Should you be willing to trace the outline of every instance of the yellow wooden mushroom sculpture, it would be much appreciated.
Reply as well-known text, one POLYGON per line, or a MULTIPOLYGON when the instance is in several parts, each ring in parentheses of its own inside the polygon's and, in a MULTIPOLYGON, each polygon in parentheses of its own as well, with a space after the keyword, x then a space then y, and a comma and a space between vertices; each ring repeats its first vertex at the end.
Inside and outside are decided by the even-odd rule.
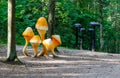
POLYGON ((37 35, 35 35, 35 37, 34 35, 30 41, 31 44, 34 50, 34 56, 32 57, 37 57, 38 52, 38 48, 41 42, 41 40, 39 36, 37 35))
POLYGON ((37 21, 36 26, 35 26, 40 35, 42 41, 43 41, 47 30, 48 30, 48 24, 45 18, 46 17, 40 17, 37 21))
POLYGON ((44 45, 46 50, 45 51, 47 52, 45 52, 48 57, 48 51, 50 50, 52 53, 53 57, 59 57, 55 54, 54 50, 57 46, 61 44, 61 40, 59 35, 52 35, 52 40, 51 38, 47 39, 46 38, 43 42, 43 46, 44 45))
POLYGON ((24 47, 23 50, 23 54, 26 56, 30 56, 30 55, 27 50, 27 46, 29 43, 31 39, 34 35, 34 33, 31 27, 27 27, 23 33, 22 34, 25 39, 26 42, 24 47))
MULTIPOLYGON (((45 17, 40 17, 37 21, 35 28, 36 28, 40 35, 42 42, 44 40, 46 32, 47 32, 48 28, 48 24, 45 17)), ((45 47, 43 45, 42 50, 38 55, 39 56, 43 56, 45 53, 45 47)))
POLYGON ((27 46, 29 42, 30 42, 34 50, 34 57, 41 56, 45 55, 44 54, 48 57, 49 55, 48 51, 50 50, 52 53, 53 57, 59 57, 55 54, 54 50, 57 46, 61 44, 61 40, 59 35, 52 35, 52 37, 48 39, 44 39, 45 37, 46 32, 48 29, 48 25, 46 20, 45 17, 40 17, 37 21, 36 26, 35 27, 40 35, 40 38, 38 35, 34 35, 33 31, 31 27, 27 27, 25 31, 24 31, 22 35, 23 35, 26 41, 25 46, 24 45, 23 51, 24 55, 29 56, 31 55, 29 54, 28 54, 27 50, 27 46), (38 54, 38 48, 40 44, 41 42, 43 45, 41 52, 38 54))

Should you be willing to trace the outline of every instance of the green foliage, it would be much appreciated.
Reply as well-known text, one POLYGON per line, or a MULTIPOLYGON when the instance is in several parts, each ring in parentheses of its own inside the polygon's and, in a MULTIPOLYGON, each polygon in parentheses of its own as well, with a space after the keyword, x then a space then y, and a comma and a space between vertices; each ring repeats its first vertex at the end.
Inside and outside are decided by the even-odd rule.
MULTIPOLYGON (((114 53, 120 53, 120 31, 120 22, 119 24, 120 18, 120 2, 117 0, 101 0, 104 1, 100 4, 99 4, 98 0, 93 0, 95 1, 89 0, 56 0, 55 15, 55 29, 54 33, 57 34, 61 35, 62 45, 60 46, 64 47, 71 48, 75 45, 75 31, 73 26, 75 23, 79 23, 82 24, 82 27, 86 28, 85 34, 84 37, 84 43, 83 45, 84 49, 89 49, 90 45, 90 35, 88 29, 90 28, 89 23, 89 22, 93 21, 97 21, 100 22, 100 18, 101 18, 99 10, 101 4, 103 8, 102 7, 103 21, 101 22, 103 25, 103 36, 104 44, 102 50, 100 50, 100 29, 98 26, 96 29, 96 45, 97 51, 102 51, 114 53)), ((37 30, 35 29, 35 25, 38 18, 44 15, 47 19, 48 17, 48 7, 49 2, 48 0, 44 0, 44 9, 43 6, 42 0, 16 0, 16 36, 17 44, 24 44, 24 38, 22 37, 22 33, 25 29, 25 28, 29 26, 32 27, 32 28, 36 35, 37 34, 38 34, 37 30)), ((5 2, 4 0, 0 2, 0 6, 2 7, 0 10, 0 20, 1 18, 0 25, 0 32, 1 30, 0 37, 0 43, 6 43, 7 37, 7 0, 5 2)), ((81 33, 79 33, 79 45, 80 43, 80 39, 81 33)))
POLYGON ((22 36, 22 32, 29 26, 30 28, 31 26, 36 35, 37 31, 35 29, 35 24, 38 18, 41 16, 39 8, 40 4, 40 1, 38 0, 27 0, 25 1, 17 0, 16 9, 16 30, 18 30, 17 33, 16 37, 17 41, 17 44, 25 44, 23 43, 24 39, 22 36))
POLYGON ((1 31, 0 36, 0 43, 5 43, 6 43, 7 37, 7 4, 6 6, 7 2, 5 1, 1 2, 0 1, 0 6, 2 6, 2 8, 0 10, 0 20, 1 18, 0 25, 0 33, 1 31), (3 42, 3 41, 4 41, 5 42, 3 42))

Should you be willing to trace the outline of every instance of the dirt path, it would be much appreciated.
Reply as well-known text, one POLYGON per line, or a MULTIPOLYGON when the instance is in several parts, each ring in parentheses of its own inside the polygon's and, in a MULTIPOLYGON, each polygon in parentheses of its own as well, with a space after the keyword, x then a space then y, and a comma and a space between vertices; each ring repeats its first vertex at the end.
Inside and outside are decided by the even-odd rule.
MULTIPOLYGON (((24 47, 19 47, 18 49, 17 47, 18 55, 19 59, 26 64, 24 65, 10 64, 2 62, 2 60, 4 60, 6 56, 6 50, 3 52, 0 51, 0 78, 120 78, 120 55, 116 54, 98 53, 89 51, 75 50, 65 50, 60 49, 61 53, 59 54, 59 58, 52 58, 52 56, 51 56, 47 59, 44 57, 38 58, 26 57, 22 54, 21 49, 24 47)), ((30 49, 29 50, 32 54, 32 50, 30 49)))

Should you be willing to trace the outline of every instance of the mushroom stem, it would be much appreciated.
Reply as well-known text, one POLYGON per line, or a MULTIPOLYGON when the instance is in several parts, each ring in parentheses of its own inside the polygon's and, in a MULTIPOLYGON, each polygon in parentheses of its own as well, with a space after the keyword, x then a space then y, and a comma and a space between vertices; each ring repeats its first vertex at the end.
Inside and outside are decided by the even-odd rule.
POLYGON ((54 49, 51 50, 52 52, 53 57, 59 57, 54 51, 54 49))
MULTIPOLYGON (((43 30, 37 29, 38 33, 39 32, 41 39, 42 42, 45 38, 46 30, 43 30)), ((44 45, 43 44, 42 49, 38 55, 39 56, 37 57, 42 56, 46 53, 45 49, 46 49, 44 45)), ((47 54, 48 54, 48 53, 47 52, 47 54)))
POLYGON ((49 54, 47 49, 43 44, 44 52, 46 55, 47 56, 49 56, 49 54))
POLYGON ((38 57, 43 56, 45 56, 47 59, 49 55, 48 52, 48 51, 44 45, 43 44, 42 50, 38 55, 38 57))
POLYGON ((43 56, 44 56, 45 52, 46 54, 46 49, 44 45, 43 44, 42 49, 38 55, 38 57, 43 56))
POLYGON ((27 50, 28 41, 26 40, 25 46, 24 46, 23 50, 23 54, 26 56, 30 56, 30 55, 27 50))
POLYGON ((41 30, 40 29, 36 30, 39 32, 42 42, 44 40, 46 32, 46 30, 41 30))
POLYGON ((34 43, 33 42, 32 46, 34 50, 34 57, 37 57, 38 51, 39 42, 38 44, 34 43))

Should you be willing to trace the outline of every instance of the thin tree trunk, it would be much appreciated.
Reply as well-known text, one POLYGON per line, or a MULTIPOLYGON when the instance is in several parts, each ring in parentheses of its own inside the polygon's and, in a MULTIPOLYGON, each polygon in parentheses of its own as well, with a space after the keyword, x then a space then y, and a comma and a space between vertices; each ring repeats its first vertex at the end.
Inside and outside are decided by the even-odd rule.
POLYGON ((104 44, 103 37, 103 25, 102 27, 103 19, 104 19, 103 16, 103 9, 102 0, 97 1, 99 2, 99 7, 100 19, 100 24, 101 22, 100 29, 100 50, 102 50, 104 44))
POLYGON ((7 61, 14 61, 17 57, 16 50, 16 46, 15 43, 16 45, 15 34, 15 0, 8 0, 8 44, 7 57, 7 61))
POLYGON ((42 6, 41 13, 42 11, 42 16, 45 16, 44 8, 45 6, 45 0, 42 0, 42 6))
MULTIPOLYGON (((117 16, 118 12, 119 13, 118 9, 118 5, 117 3, 115 6, 116 9, 115 14, 115 29, 116 33, 114 34, 118 35, 119 27, 118 21, 119 23, 118 19, 119 20, 117 16)), ((118 50, 119 51, 118 49, 118 45, 119 41, 118 37, 115 37, 115 48, 116 54, 118 50)), ((116 2, 118 3, 118 1, 116 2)))
MULTIPOLYGON (((49 0, 49 14, 48 23, 49 27, 48 32, 48 37, 51 38, 51 37, 54 33, 54 29, 55 21, 54 15, 55 9, 55 4, 56 0, 49 0)), ((54 49, 56 50, 54 51, 59 52, 57 48, 54 49)))
POLYGON ((48 32, 48 37, 50 38, 54 33, 54 26, 55 22, 54 17, 55 5, 55 1, 57 0, 49 0, 49 14, 48 23, 49 27, 48 32))

